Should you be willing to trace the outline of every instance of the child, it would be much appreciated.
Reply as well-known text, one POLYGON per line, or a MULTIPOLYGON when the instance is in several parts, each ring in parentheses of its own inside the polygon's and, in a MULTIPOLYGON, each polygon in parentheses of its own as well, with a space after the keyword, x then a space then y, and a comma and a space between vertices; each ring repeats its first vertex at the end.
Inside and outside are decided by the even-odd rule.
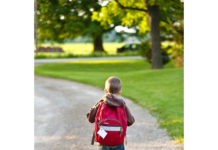
POLYGON ((130 111, 126 105, 124 100, 120 97, 122 84, 119 78, 115 77, 110 77, 106 80, 105 84, 105 88, 104 90, 106 94, 99 102, 92 107, 87 115, 87 118, 90 123, 94 123, 95 121, 95 129, 92 141, 92 144, 94 144, 94 139, 95 137, 95 141, 99 142, 100 146, 101 146, 101 150, 124 150, 124 138, 126 134, 126 128, 127 126, 131 126, 135 121, 135 120, 130 111))

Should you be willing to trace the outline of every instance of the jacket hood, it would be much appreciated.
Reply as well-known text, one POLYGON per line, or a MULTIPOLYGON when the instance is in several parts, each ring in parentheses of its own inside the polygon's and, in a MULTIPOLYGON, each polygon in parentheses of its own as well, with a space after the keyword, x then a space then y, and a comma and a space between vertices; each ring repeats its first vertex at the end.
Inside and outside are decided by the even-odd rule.
POLYGON ((106 94, 103 98, 103 99, 106 105, 107 103, 108 106, 115 107, 120 107, 125 105, 125 103, 123 99, 119 98, 116 96, 112 94, 106 94))

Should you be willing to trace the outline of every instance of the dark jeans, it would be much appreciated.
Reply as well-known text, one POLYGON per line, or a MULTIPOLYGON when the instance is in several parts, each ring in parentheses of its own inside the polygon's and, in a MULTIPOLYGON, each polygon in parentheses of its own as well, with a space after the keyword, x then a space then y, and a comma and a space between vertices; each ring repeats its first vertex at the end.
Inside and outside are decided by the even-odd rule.
POLYGON ((100 150, 125 150, 124 145, 110 146, 106 146, 102 145, 104 146, 100 146, 100 150))

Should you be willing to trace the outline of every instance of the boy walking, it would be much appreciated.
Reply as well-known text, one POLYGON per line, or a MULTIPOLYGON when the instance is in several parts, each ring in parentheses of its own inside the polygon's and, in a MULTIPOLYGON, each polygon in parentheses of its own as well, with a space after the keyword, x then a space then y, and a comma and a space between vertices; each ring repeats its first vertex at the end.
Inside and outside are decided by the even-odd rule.
POLYGON ((95 128, 94 135, 92 140, 92 144, 94 144, 94 139, 95 137, 95 141, 99 143, 101 147, 101 150, 124 150, 124 137, 126 136, 126 132, 127 126, 131 126, 135 121, 135 120, 130 111, 126 105, 124 100, 120 97, 122 84, 119 78, 115 77, 111 77, 106 80, 105 85, 105 96, 92 107, 87 115, 87 118, 90 123, 94 123, 95 121, 95 128))

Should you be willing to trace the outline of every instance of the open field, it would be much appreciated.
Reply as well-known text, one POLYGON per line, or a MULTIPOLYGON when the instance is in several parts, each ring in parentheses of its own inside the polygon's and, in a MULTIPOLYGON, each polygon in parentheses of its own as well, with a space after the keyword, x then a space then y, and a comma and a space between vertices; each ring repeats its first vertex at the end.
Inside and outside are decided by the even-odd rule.
MULTIPOLYGON (((73 54, 77 55, 75 54, 86 55, 91 54, 93 51, 93 44, 91 43, 67 43, 63 44, 41 44, 41 46, 46 46, 44 47, 51 46, 56 46, 61 47, 64 51, 64 52, 73 54)), ((109 54, 116 54, 116 49, 121 47, 125 44, 123 43, 104 43, 103 45, 105 49, 105 51, 109 54)))
POLYGON ((87 57, 98 57, 117 56, 137 56, 140 54, 137 51, 133 52, 130 51, 122 53, 118 53, 116 52, 117 48, 121 47, 125 44, 123 43, 104 43, 104 46, 106 53, 100 52, 94 52, 93 54, 93 47, 92 43, 66 43, 64 44, 42 44, 39 46, 48 47, 60 47, 63 49, 64 53, 56 52, 41 52, 35 53, 35 59, 45 59, 64 58, 68 58, 87 57))
POLYGON ((156 116, 161 126, 166 128, 168 133, 171 137, 179 140, 183 140, 184 135, 183 126, 184 117, 183 110, 184 103, 183 102, 183 68, 174 68, 171 63, 165 65, 165 69, 161 70, 150 70, 150 65, 146 61, 142 60, 124 60, 104 61, 81 61, 69 63, 57 63, 41 65, 35 68, 35 74, 60 78, 71 80, 93 85, 103 89, 105 80, 110 76, 116 76, 120 77, 123 83, 123 93, 122 95, 134 100, 134 102, 148 109, 152 115, 156 116))
MULTIPOLYGON (((34 59, 46 59, 63 58, 67 58, 86 57, 98 57, 117 56, 139 56, 141 52, 137 51, 133 51, 135 52, 129 51, 121 53, 117 53, 117 48, 119 48, 126 44, 124 43, 104 43, 104 46, 106 53, 100 52, 94 52, 93 54, 93 44, 91 43, 67 43, 61 44, 55 43, 57 44, 40 44, 40 46, 47 47, 60 47, 63 49, 64 53, 56 52, 41 52, 35 53, 34 59)), ((174 43, 172 42, 162 42, 162 48, 165 48, 169 46, 174 46, 174 43)), ((166 52, 170 54, 172 53, 172 48, 171 48, 166 52)))

